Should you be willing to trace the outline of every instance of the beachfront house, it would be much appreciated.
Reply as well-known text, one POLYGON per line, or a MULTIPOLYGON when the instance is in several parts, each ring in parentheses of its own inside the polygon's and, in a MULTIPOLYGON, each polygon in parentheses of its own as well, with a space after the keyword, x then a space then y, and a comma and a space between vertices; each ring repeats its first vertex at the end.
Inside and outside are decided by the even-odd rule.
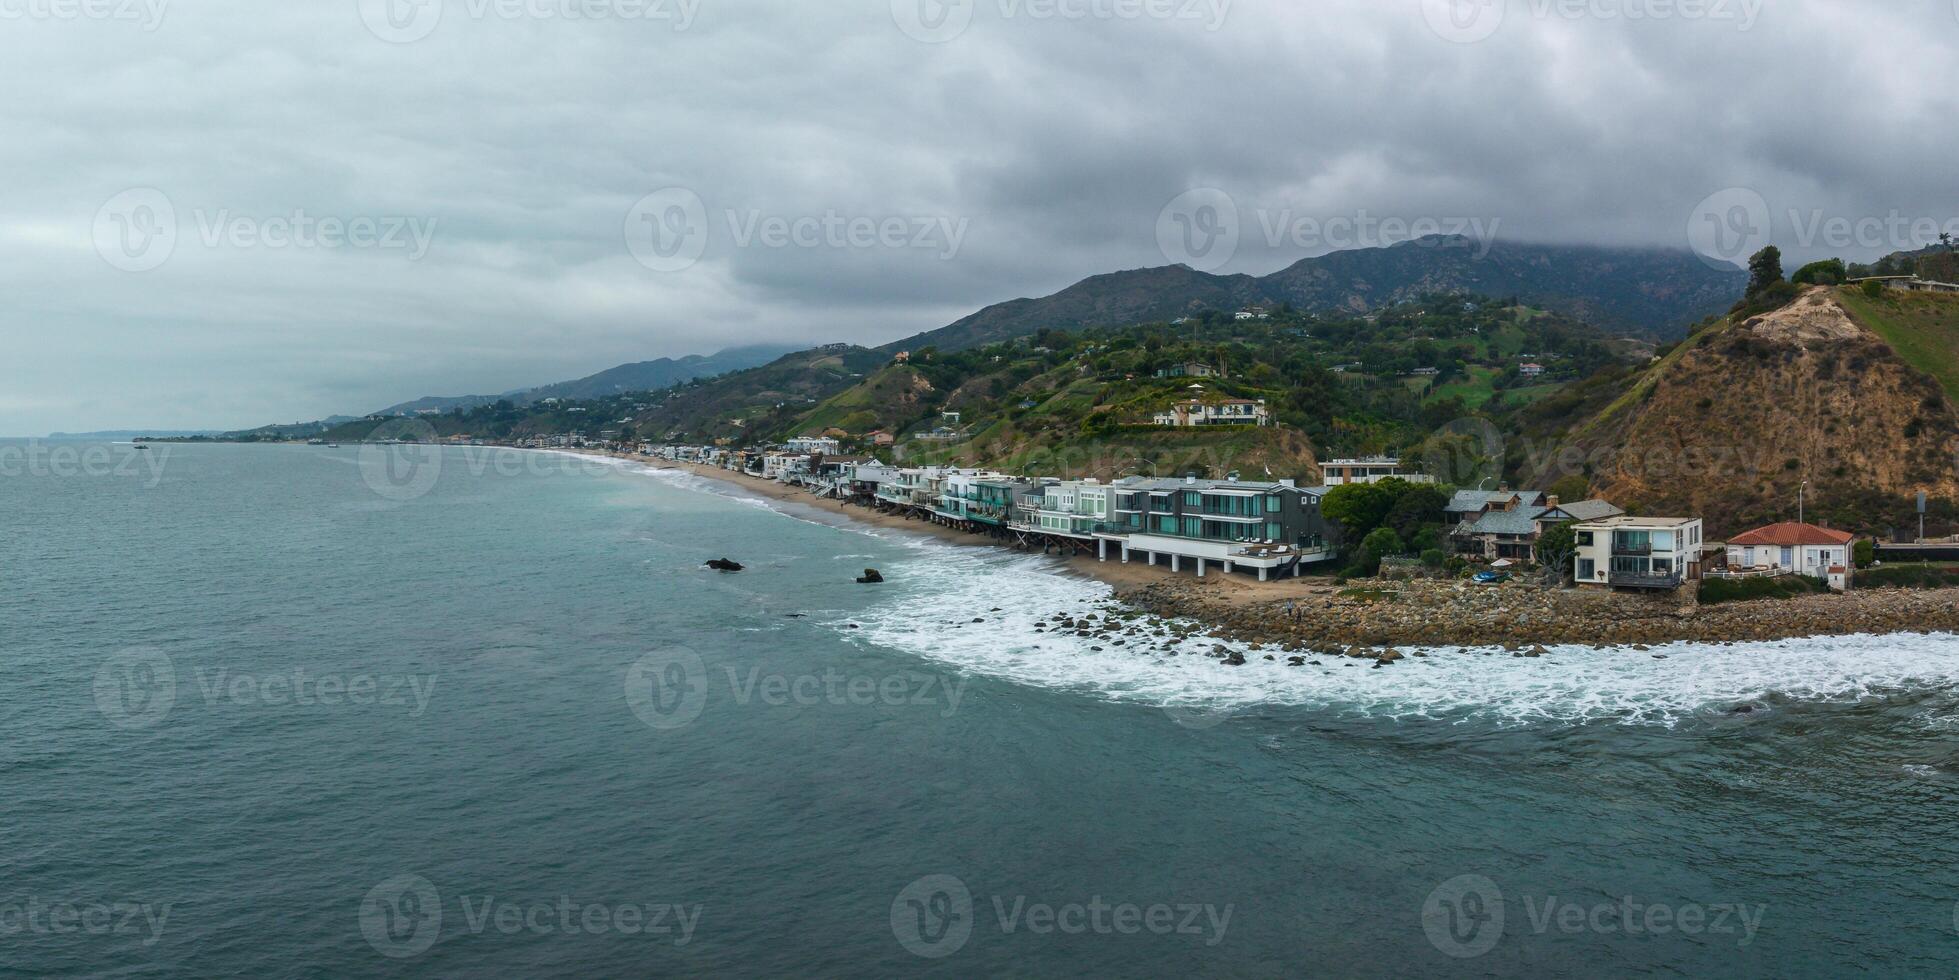
POLYGON ((1555 496, 1539 491, 1458 491, 1445 510, 1453 523, 1451 537, 1456 553, 1494 561, 1533 562, 1537 542, 1546 528, 1559 524, 1605 520, 1625 512, 1610 502, 1595 499, 1565 503, 1555 496))
POLYGON ((1574 562, 1575 581, 1582 587, 1619 589, 1672 590, 1700 581, 1704 522, 1699 518, 1641 517, 1622 515, 1602 520, 1573 524, 1576 547, 1574 562))
POLYGON ((1088 540, 1098 531, 1111 530, 1113 520, 1113 487, 1094 479, 1080 480, 1051 481, 1039 486, 1037 495, 1031 497, 1032 508, 1023 518, 1022 527, 1047 534, 1088 540))
POLYGON ((1354 459, 1334 459, 1322 465, 1323 484, 1328 487, 1355 484, 1373 484, 1389 478, 1400 479, 1410 483, 1429 484, 1435 482, 1433 477, 1422 473, 1413 465, 1405 465, 1401 459, 1382 456, 1354 459))
POLYGON ((1805 523, 1786 522, 1759 528, 1737 536, 1726 542, 1726 575, 1730 577, 1774 576, 1799 574, 1825 580, 1838 591, 1848 589, 1851 572, 1854 535, 1805 523))
POLYGON ((1229 573, 1240 569, 1255 570, 1262 581, 1275 572, 1297 574, 1302 565, 1333 558, 1337 542, 1337 529, 1319 512, 1325 489, 1298 487, 1293 481, 1259 482, 1130 478, 1112 485, 1111 531, 1097 533, 1099 555, 1106 560, 1112 543, 1126 562, 1140 556, 1151 565, 1166 559, 1174 572, 1191 562, 1200 578, 1214 565, 1229 573))

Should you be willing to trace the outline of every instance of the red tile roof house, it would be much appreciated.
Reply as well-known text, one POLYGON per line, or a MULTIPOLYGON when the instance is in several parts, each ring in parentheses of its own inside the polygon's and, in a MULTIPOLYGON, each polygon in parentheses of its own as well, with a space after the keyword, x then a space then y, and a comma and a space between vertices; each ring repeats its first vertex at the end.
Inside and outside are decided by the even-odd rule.
POLYGON ((1854 535, 1803 523, 1787 522, 1773 525, 1739 535, 1727 541, 1727 563, 1731 573, 1801 574, 1828 580, 1834 589, 1848 588, 1854 535))

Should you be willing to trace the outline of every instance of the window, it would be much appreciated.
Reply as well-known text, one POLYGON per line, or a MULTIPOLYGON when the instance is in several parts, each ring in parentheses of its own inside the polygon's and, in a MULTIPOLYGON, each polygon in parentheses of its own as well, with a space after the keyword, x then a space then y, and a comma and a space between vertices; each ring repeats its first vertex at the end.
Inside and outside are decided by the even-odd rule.
POLYGON ((1577 579, 1582 580, 1591 580, 1596 578, 1596 562, 1591 559, 1579 559, 1577 566, 1577 579))
POLYGON ((1281 539, 1282 531, 1282 526, 1278 523, 1266 523, 1265 537, 1270 540, 1277 541, 1281 539))
POLYGON ((1271 514, 1280 512, 1282 508, 1282 502, 1280 496, 1274 494, 1266 497, 1266 513, 1271 514))
POLYGON ((1594 543, 1594 533, 1589 531, 1582 531, 1575 534, 1575 544, 1580 547, 1591 547, 1594 543))
POLYGON ((1184 505, 1188 507, 1197 507, 1201 506, 1202 500, 1202 493, 1195 491, 1187 491, 1184 495, 1184 505))

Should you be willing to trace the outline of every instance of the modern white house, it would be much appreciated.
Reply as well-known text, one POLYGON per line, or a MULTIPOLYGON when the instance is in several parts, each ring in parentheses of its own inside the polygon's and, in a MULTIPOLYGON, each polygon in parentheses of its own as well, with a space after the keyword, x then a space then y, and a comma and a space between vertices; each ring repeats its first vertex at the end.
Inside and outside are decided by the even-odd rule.
POLYGON ((824 455, 836 455, 840 450, 840 444, 837 439, 829 437, 797 437, 787 441, 784 447, 793 452, 810 453, 824 455))
POLYGON ((1328 487, 1356 484, 1373 484, 1389 478, 1397 478, 1411 483, 1432 484, 1435 478, 1420 472, 1413 465, 1405 465, 1400 458, 1378 456, 1355 459, 1335 459, 1322 464, 1323 484, 1328 487))
POLYGON ((1033 513, 1030 528, 1050 534, 1087 538, 1099 530, 1106 530, 1113 522, 1113 491, 1110 485, 1090 479, 1052 482, 1042 487, 1040 507, 1033 513))
POLYGON ((1851 572, 1854 535, 1805 523, 1785 522, 1761 528, 1736 536, 1726 543, 1727 575, 1739 577, 1758 575, 1804 575, 1828 581, 1833 588, 1840 590, 1848 588, 1851 572))
POLYGON ((1196 427, 1218 425, 1248 425, 1264 427, 1272 424, 1269 409, 1264 400, 1228 399, 1194 399, 1172 405, 1170 409, 1154 416, 1154 424, 1166 427, 1196 427))
POLYGON ((1701 518, 1637 517, 1622 515, 1600 520, 1572 524, 1575 538, 1575 580, 1580 587, 1673 590, 1701 579, 1701 553, 1704 526, 1701 518))

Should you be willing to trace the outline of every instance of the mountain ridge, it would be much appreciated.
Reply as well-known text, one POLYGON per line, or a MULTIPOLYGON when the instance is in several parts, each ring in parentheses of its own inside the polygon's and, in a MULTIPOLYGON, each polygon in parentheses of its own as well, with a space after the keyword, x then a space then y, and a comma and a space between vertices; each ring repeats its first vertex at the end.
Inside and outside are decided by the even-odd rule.
POLYGON ((1585 245, 1496 244, 1484 252, 1482 244, 1462 237, 1435 236, 1385 247, 1339 251, 1305 259, 1263 277, 1240 274, 1219 276, 1175 264, 1092 275, 1046 297, 1016 299, 990 305, 953 323, 877 348, 886 353, 932 346, 955 351, 1030 334, 1043 327, 1065 330, 1172 319, 1209 310, 1232 312, 1249 305, 1290 306, 1305 310, 1365 313, 1438 292, 1514 296, 1534 306, 1584 319, 1618 334, 1648 338, 1675 338, 1692 323, 1725 310, 1741 293, 1748 276, 1740 268, 1716 269, 1686 250, 1585 245))

